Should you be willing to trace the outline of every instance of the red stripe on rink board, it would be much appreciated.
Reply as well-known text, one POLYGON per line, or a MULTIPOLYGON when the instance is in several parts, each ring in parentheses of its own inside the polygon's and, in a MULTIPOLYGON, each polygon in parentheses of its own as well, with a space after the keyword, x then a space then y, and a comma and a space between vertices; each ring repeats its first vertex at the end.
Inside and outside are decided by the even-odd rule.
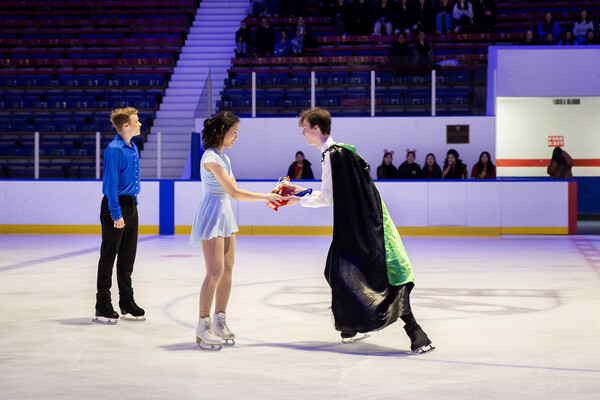
MULTIPOLYGON (((499 167, 546 167, 550 164, 550 159, 497 159, 495 164, 499 167)), ((579 167, 600 167, 600 159, 574 159, 574 166, 579 167)))

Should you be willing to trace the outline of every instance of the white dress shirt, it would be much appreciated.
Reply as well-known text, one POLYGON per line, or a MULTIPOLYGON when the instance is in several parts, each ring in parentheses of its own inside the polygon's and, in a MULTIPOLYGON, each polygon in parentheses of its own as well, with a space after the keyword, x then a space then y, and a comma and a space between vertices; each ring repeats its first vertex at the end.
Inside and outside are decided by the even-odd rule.
MULTIPOLYGON (((312 194, 301 197, 300 204, 304 207, 315 208, 333 205, 333 196, 332 173, 330 159, 330 154, 328 151, 324 156, 322 163, 321 189, 318 191, 313 191, 312 194)), ((335 141, 329 136, 321 148, 321 152, 325 152, 335 141)))

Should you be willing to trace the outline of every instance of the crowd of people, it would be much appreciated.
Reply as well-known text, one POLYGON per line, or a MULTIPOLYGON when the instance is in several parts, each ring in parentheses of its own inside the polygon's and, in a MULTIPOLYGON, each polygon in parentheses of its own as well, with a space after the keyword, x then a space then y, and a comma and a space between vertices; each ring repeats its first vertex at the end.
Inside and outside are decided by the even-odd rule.
MULTIPOLYGON (((469 176, 466 164, 460 159, 459 154, 455 149, 449 149, 443 164, 443 168, 437 163, 436 156, 432 153, 427 154, 422 168, 416 161, 416 150, 406 149, 406 160, 398 167, 394 166, 393 161, 394 151, 389 151, 385 148, 382 163, 376 168, 377 179, 467 179, 469 176)), ((496 179, 496 168, 492 161, 489 152, 483 151, 480 155, 477 163, 471 168, 470 179, 496 179)), ((308 179, 314 179, 310 162, 304 158, 304 154, 300 150, 296 154, 296 161, 289 166, 287 175, 293 180, 308 179)), ((552 169, 553 173, 557 167, 553 165, 552 169)), ((560 160, 556 156, 552 159, 560 160)))
MULTIPOLYGON (((377 179, 467 179, 468 175, 467 165, 459 158, 458 152, 454 149, 448 149, 442 168, 437 162, 435 155, 432 153, 428 153, 425 158, 423 168, 416 161, 416 150, 407 149, 406 154, 406 159, 397 169, 393 163, 393 156, 394 152, 386 149, 384 155, 381 165, 377 169, 377 179)), ((483 151, 480 155, 477 163, 472 167, 470 177, 472 179, 496 179, 496 168, 491 159, 489 152, 483 151)))
MULTIPOLYGON (((391 66, 399 69, 416 67, 430 70, 433 64, 433 44, 425 40, 427 33, 445 34, 471 32, 487 33, 493 30, 497 12, 496 0, 318 0, 318 16, 330 18, 334 36, 359 35, 396 35, 389 53, 391 66), (417 40, 407 44, 407 35, 417 34, 417 40)), ((236 34, 237 54, 241 57, 246 56, 251 48, 257 56, 278 56, 301 55, 304 47, 316 45, 309 25, 305 22, 306 1, 297 0, 252 0, 247 11, 251 17, 260 18, 260 26, 252 33, 246 21, 242 21, 236 34), (290 16, 298 16, 296 25, 290 30, 283 28, 277 31, 270 26, 270 18, 278 17, 281 13, 290 16)), ((547 12, 537 26, 527 30, 521 44, 526 45, 600 45, 600 39, 596 34, 596 24, 593 20, 588 9, 583 8, 572 27, 561 29, 551 12, 547 12)))
POLYGON ((546 12, 542 21, 538 24, 537 29, 527 29, 522 45, 565 45, 569 46, 576 45, 596 45, 600 44, 600 40, 597 36, 595 30, 597 25, 592 19, 588 9, 582 8, 579 13, 579 18, 574 22, 572 27, 561 30, 558 23, 553 17, 552 12, 546 12))

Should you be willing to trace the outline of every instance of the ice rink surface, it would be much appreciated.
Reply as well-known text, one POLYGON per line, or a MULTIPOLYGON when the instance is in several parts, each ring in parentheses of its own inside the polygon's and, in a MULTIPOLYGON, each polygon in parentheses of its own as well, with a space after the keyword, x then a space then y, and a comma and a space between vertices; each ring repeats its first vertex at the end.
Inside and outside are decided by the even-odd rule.
MULTIPOLYGON (((238 236, 232 296, 228 309, 228 324, 237 336, 236 345, 217 352, 199 350, 195 343, 199 289, 205 272, 201 250, 187 246, 187 236, 140 236, 133 278, 136 301, 146 310, 147 321, 120 321, 115 327, 93 323, 96 271, 101 237, 92 235, 52 236, 0 235, 0 399, 7 399, 467 399, 600 399, 600 236, 514 236, 498 238, 453 238, 407 237, 403 239, 415 271, 416 285, 411 297, 415 316, 438 349, 423 355, 414 355, 400 321, 372 335, 367 341, 343 345, 331 319, 329 287, 322 275, 330 237, 238 236)), ((118 291, 113 283, 113 304, 118 312, 118 291)))

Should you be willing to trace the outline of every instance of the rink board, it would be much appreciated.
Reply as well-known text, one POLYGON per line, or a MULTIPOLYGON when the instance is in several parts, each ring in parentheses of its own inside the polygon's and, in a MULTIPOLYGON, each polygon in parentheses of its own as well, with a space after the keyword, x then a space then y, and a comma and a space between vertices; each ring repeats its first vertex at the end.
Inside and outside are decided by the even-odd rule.
MULTIPOLYGON (((527 180, 512 181, 377 181, 376 184, 395 224, 402 235, 495 236, 506 234, 561 234, 576 233, 576 181, 527 180)), ((0 181, 0 233, 55 233, 100 234, 99 219, 102 181, 0 181)), ((139 198, 140 234, 189 234, 194 216, 202 195, 201 181, 148 180, 143 181, 139 198)), ((332 234, 333 214, 331 207, 311 209, 298 206, 281 208, 276 212, 267 207, 264 202, 244 202, 231 200, 237 223, 240 227, 239 234, 268 235, 328 235, 332 234)), ((267 192, 274 187, 275 181, 240 181, 239 188, 259 192, 267 192)), ((320 188, 320 181, 304 181, 303 185, 316 189, 320 188)))

